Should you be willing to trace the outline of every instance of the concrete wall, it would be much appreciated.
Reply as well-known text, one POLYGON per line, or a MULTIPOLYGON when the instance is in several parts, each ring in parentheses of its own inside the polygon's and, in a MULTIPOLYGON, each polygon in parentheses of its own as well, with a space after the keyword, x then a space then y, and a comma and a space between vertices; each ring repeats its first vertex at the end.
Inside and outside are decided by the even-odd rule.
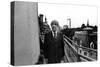
POLYGON ((39 46, 39 39, 38 30, 39 32, 38 27, 38 3, 29 2, 15 1, 14 8, 14 55, 15 59, 14 57, 15 61, 14 62, 16 63, 14 63, 16 66, 21 65, 31 65, 36 63, 37 62, 40 51, 39 46))

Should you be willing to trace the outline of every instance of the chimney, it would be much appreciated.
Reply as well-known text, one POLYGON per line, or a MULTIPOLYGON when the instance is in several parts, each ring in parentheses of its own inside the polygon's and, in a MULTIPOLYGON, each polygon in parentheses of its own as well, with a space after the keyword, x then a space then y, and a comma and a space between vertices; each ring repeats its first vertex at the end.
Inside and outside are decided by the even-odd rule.
POLYGON ((71 28, 71 19, 69 18, 67 19, 69 24, 69 28, 71 28))
POLYGON ((43 14, 40 14, 40 22, 43 22, 43 14))

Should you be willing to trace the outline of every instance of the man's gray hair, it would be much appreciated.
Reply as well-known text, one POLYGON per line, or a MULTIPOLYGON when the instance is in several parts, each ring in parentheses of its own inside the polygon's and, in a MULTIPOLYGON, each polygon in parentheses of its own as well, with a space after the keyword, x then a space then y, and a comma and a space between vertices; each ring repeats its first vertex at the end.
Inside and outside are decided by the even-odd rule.
POLYGON ((51 23, 51 27, 52 25, 56 25, 59 26, 59 22, 57 20, 53 20, 51 23))

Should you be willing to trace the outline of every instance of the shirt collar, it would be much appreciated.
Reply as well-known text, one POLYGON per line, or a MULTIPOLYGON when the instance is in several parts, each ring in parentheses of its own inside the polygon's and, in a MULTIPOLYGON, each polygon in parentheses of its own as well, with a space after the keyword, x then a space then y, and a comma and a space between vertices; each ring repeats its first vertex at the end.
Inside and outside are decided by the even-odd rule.
MULTIPOLYGON (((54 36, 54 32, 52 31, 53 36, 54 36)), ((55 31, 55 32, 57 36, 57 31, 55 31)))

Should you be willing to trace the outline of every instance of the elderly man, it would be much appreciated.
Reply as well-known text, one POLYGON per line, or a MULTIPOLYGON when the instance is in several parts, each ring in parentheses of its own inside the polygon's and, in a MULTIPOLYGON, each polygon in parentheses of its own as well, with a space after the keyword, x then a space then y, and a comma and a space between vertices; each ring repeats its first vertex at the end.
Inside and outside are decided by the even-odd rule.
POLYGON ((52 30, 49 32, 45 34, 44 47, 44 55, 47 60, 48 58, 48 63, 60 63, 62 58, 63 58, 64 54, 64 47, 63 36, 61 32, 59 30, 59 26, 58 21, 54 20, 51 22, 51 26, 52 30))

